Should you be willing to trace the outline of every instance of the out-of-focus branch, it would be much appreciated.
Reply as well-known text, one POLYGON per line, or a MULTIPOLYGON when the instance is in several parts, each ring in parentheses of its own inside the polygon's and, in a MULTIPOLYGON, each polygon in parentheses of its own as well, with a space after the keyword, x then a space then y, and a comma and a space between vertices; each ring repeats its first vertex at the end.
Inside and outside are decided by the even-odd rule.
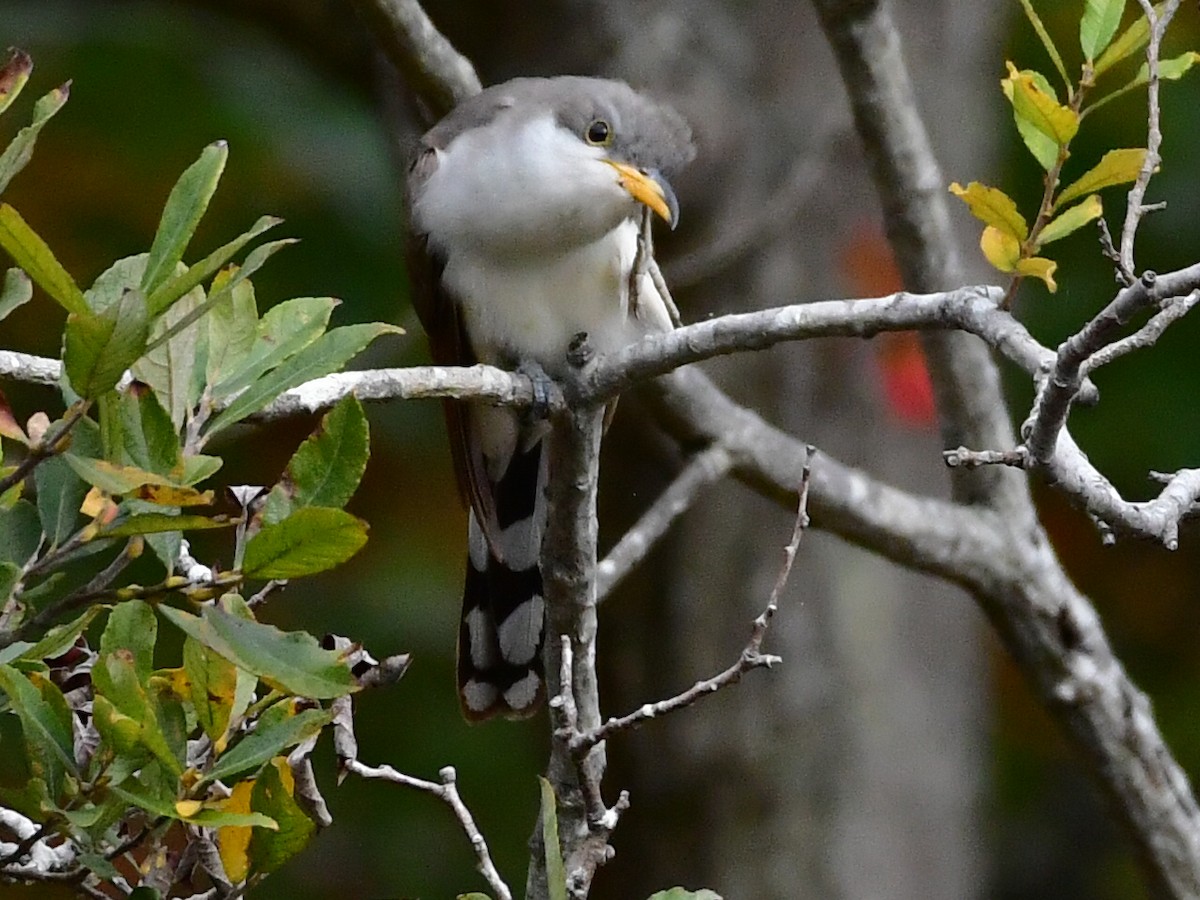
POLYGON ((644 559, 646 555, 679 516, 689 509, 702 489, 724 477, 729 471, 734 460, 722 445, 717 443, 696 454, 657 500, 621 538, 597 568, 597 589, 598 601, 602 601, 617 584, 644 559))
POLYGON ((353 0, 372 33, 393 64, 402 73, 410 88, 425 104, 432 119, 439 119, 457 103, 481 90, 481 84, 472 64, 454 48, 433 24, 417 0, 353 0))
MULTIPOLYGON (((920 112, 889 5, 881 0, 813 0, 849 95, 854 120, 883 206, 885 228, 907 289, 926 293, 955 287, 963 282, 956 237, 951 224, 945 180, 936 160, 920 112)), ((969 335, 948 332, 921 334, 936 398, 944 446, 1005 447, 1013 440, 997 372, 985 347, 969 335)), ((1003 509, 1008 516, 1032 524, 1036 518, 1022 476, 993 468, 973 473, 957 470, 952 481, 955 497, 965 502, 983 502, 1003 509)))

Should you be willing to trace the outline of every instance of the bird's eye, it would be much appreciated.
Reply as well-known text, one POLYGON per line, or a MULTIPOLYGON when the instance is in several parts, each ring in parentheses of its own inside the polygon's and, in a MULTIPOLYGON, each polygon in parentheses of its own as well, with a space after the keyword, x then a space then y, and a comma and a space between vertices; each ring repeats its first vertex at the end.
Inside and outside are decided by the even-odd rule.
POLYGON ((605 120, 599 119, 592 122, 588 127, 585 134, 586 139, 590 144, 603 146, 609 144, 612 138, 612 133, 609 125, 605 120))

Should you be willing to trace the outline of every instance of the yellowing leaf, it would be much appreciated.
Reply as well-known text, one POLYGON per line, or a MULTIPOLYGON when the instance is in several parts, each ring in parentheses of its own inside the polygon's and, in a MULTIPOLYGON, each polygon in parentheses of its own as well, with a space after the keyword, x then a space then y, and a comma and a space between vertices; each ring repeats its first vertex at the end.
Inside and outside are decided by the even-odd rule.
MULTIPOLYGON (((1057 143, 1020 115, 1014 107, 1014 121, 1022 140, 1031 154, 1046 171, 1050 171, 1058 161, 1059 147, 1057 143)), ((1036 71, 1030 71, 1030 75, 1046 95, 1056 97, 1053 88, 1046 78, 1036 71)), ((1001 82, 1002 91, 1012 105, 1014 96, 1014 86, 1010 80, 1006 79, 1001 82)))
POLYGON ((182 800, 175 803, 175 809, 177 814, 182 818, 188 818, 196 815, 203 807, 203 803, 198 800, 182 800))
POLYGON ((987 259, 994 267, 1003 272, 1013 272, 1020 258, 1021 247, 1020 242, 1010 235, 990 225, 984 229, 980 242, 981 249, 987 259))
MULTIPOLYGON (((1107 48, 1096 61, 1093 70, 1097 77, 1116 64, 1138 52, 1148 43, 1150 32, 1149 24, 1145 15, 1141 15, 1113 42, 1107 48)), ((1166 3, 1161 2, 1155 6, 1156 14, 1161 15, 1166 3)))
MULTIPOLYGON (((218 829, 217 838, 220 858, 231 881, 235 884, 244 881, 249 873, 249 857, 248 852, 253 828, 245 826, 229 826, 218 829)), ((246 814, 251 812, 251 797, 254 785, 254 779, 235 783, 230 797, 221 804, 222 811, 246 814)))
POLYGON ((1104 188, 1133 181, 1137 178, 1144 163, 1147 151, 1143 148, 1127 148, 1108 151, 1098 164, 1061 192, 1055 201, 1055 208, 1060 207, 1079 197, 1089 194, 1104 188))
POLYGON ((214 499, 213 491, 198 491, 192 488, 160 484, 148 483, 142 485, 131 495, 157 505, 175 507, 205 505, 211 505, 214 499))
POLYGON ((1019 241, 1023 241, 1028 236, 1028 224, 1018 210, 1014 201, 1001 190, 973 181, 965 188, 956 182, 950 185, 949 191, 966 203, 972 214, 985 223, 1002 231, 1019 241))
MULTIPOLYGON (((1174 58, 1159 60, 1158 73, 1160 80, 1180 80, 1200 59, 1200 54, 1195 51, 1188 51, 1174 58)), ((1143 63, 1136 76, 1130 84, 1119 92, 1146 85, 1149 81, 1149 68, 1148 63, 1143 63)))
POLYGON ((1060 147, 1067 145, 1077 132, 1079 125, 1079 115, 1074 110, 1062 105, 1038 83, 1031 72, 1019 70, 1009 61, 1009 77, 1002 82, 1011 85, 1011 96, 1007 87, 1005 93, 1010 96, 1015 112, 1019 119, 1029 122, 1033 127, 1051 139, 1060 147))
POLYGON ((92 486, 85 497, 80 508, 80 512, 86 517, 94 519, 99 517, 103 513, 111 502, 103 492, 98 488, 92 486))
POLYGON ((1099 195, 1092 194, 1087 199, 1062 213, 1044 227, 1038 237, 1038 247, 1062 238, 1102 215, 1102 204, 1099 195))
POLYGON ((1057 266, 1057 262, 1041 257, 1034 257, 1020 260, 1016 264, 1015 271, 1021 275, 1036 277, 1042 280, 1051 293, 1056 292, 1057 286, 1053 276, 1057 266))

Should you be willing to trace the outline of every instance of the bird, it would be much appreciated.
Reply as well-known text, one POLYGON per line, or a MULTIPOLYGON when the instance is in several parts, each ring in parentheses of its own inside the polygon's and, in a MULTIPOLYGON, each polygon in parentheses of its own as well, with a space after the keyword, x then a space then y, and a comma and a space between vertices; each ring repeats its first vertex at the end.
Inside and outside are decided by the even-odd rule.
MULTIPOLYGON (((408 268, 414 306, 427 336, 434 364, 461 366, 484 363, 550 379, 565 372, 568 346, 582 333, 593 350, 603 354, 673 326, 665 302, 650 277, 640 273, 631 298, 631 279, 645 209, 674 227, 679 219, 678 201, 669 181, 696 154, 690 128, 680 114, 617 80, 572 76, 519 78, 489 87, 461 102, 419 140, 407 177, 408 268)), ((542 656, 546 611, 538 562, 546 516, 547 457, 542 446, 549 429, 544 415, 470 402, 445 401, 444 409, 460 495, 468 509, 467 564, 457 650, 458 694, 463 715, 470 723, 499 716, 517 720, 534 714, 545 699, 542 656)))

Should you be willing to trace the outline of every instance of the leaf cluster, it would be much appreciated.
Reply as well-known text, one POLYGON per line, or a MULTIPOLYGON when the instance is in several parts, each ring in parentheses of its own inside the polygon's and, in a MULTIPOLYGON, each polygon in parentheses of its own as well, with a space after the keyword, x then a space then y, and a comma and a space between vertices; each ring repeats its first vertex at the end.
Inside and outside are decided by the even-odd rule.
MULTIPOLYGON (((229 148, 217 141, 183 172, 171 191, 148 251, 116 261, 83 289, 15 208, 0 202, 0 245, 14 260, 0 287, 0 320, 40 292, 65 310, 61 416, 38 410, 21 423, 0 392, 0 738, 4 743, 0 803, 41 824, 42 835, 60 835, 73 850, 72 869, 57 876, 82 883, 128 884, 143 896, 165 896, 172 888, 251 884, 304 848, 324 808, 305 769, 312 744, 333 719, 332 703, 359 689, 351 664, 360 648, 328 650, 306 632, 285 633, 256 619, 254 603, 288 580, 323 572, 351 558, 367 541, 367 524, 343 509, 359 485, 369 457, 369 431, 363 407, 352 395, 330 410, 271 487, 230 490, 213 484, 223 459, 206 451, 210 439, 258 412, 287 389, 341 368, 377 337, 400 330, 380 323, 329 328, 335 298, 301 296, 259 313, 251 276, 290 240, 254 243, 281 220, 267 216, 195 263, 184 258, 224 170, 229 148), (191 559, 185 534, 218 529, 226 535, 228 567, 208 568, 191 559), (174 632, 180 657, 163 666, 159 624, 174 632), (151 584, 131 583, 128 570, 138 560, 139 571, 159 572, 151 584), (250 586, 266 582, 259 596, 246 600, 250 586)), ((66 84, 36 102, 32 119, 0 156, 0 191, 29 161, 39 131, 68 101, 66 84)), ((0 72, 0 113, 17 99, 33 68, 28 56, 15 50, 0 72)), ((0 859, 0 881, 21 858, 0 859)))
MULTIPOLYGON (((1064 187, 1060 183, 1061 173, 1084 119, 1096 109, 1149 83, 1149 62, 1108 92, 1094 98, 1100 79, 1113 80, 1125 62, 1143 50, 1149 43, 1151 24, 1143 13, 1121 30, 1127 0, 1085 0, 1079 26, 1080 71, 1077 79, 1071 76, 1060 51, 1029 0, 1019 2, 1064 85, 1061 99, 1048 76, 1034 69, 1020 69, 1008 61, 1008 76, 1001 81, 1002 91, 1012 107, 1014 122, 1024 145, 1044 171, 1042 200, 1031 221, 1019 211, 1016 202, 1000 189, 977 182, 949 187, 985 225, 980 241, 982 253, 997 270, 1014 276, 1008 299, 1025 276, 1038 277, 1052 293, 1057 287, 1054 276, 1057 264, 1042 253, 1045 247, 1104 215, 1099 190, 1133 182, 1142 177, 1147 161, 1146 148, 1123 148, 1110 150, 1079 178, 1064 187)), ((1200 53, 1189 51, 1175 58, 1158 62, 1158 78, 1177 81, 1200 59, 1200 53)))

